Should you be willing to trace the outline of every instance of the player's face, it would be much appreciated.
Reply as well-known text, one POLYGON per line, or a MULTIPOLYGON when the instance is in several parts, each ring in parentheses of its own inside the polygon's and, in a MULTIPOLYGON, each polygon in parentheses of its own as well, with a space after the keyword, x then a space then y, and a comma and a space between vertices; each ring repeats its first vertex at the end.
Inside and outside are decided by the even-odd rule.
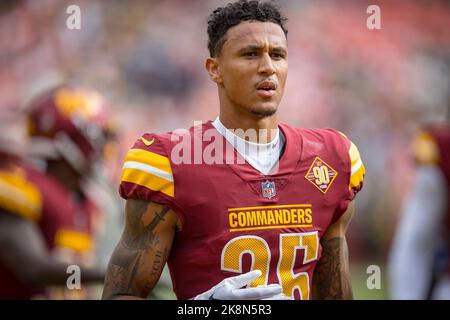
POLYGON ((224 44, 220 55, 217 59, 220 76, 218 83, 222 90, 221 96, 227 107, 238 108, 238 113, 245 112, 261 118, 273 115, 276 111, 283 95, 288 71, 288 59, 287 40, 281 27, 275 23, 267 22, 243 22, 228 30, 224 44))

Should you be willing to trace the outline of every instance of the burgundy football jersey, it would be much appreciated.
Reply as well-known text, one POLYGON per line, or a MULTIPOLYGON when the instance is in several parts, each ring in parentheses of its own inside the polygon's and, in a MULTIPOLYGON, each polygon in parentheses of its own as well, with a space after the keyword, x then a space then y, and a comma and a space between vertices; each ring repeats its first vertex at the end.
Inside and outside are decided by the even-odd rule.
POLYGON ((264 175, 245 162, 224 137, 218 133, 210 121, 201 126, 193 127, 187 133, 146 134, 139 139, 128 153, 125 160, 120 188, 120 195, 126 199, 142 199, 170 206, 178 215, 181 222, 181 229, 176 235, 168 262, 176 295, 180 299, 189 299, 209 289, 224 279, 259 268, 263 273, 250 286, 280 283, 286 295, 299 299, 309 299, 314 268, 321 255, 320 239, 329 226, 339 219, 362 186, 365 170, 356 147, 342 134, 332 129, 320 130, 297 129, 284 124, 279 126, 285 138, 285 148, 277 168, 268 175, 264 175), (216 161, 200 161, 199 152, 204 155, 211 155, 216 161), (217 147, 215 152, 211 146, 213 139, 217 147))
MULTIPOLYGON (((91 237, 92 229, 91 221, 96 209, 88 199, 77 203, 72 196, 64 187, 51 177, 29 166, 17 163, 11 170, 0 170, 0 209, 8 213, 17 215, 36 224, 41 232, 47 247, 50 251, 56 248, 80 254, 91 249, 92 243, 91 237)), ((11 299, 28 299, 37 294, 42 294, 29 288, 16 277, 15 273, 11 270, 0 260, 0 300, 11 299)))

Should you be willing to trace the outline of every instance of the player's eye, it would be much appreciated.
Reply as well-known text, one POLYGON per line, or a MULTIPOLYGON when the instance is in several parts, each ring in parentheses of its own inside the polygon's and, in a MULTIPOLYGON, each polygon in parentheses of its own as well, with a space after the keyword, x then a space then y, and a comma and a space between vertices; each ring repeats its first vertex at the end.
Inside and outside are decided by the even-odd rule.
POLYGON ((245 51, 244 56, 249 57, 256 57, 258 56, 258 52, 254 51, 248 51, 250 52, 246 52, 245 51))
POLYGON ((280 53, 274 52, 276 53, 272 53, 271 56, 272 58, 276 59, 280 59, 284 58, 284 55, 281 53, 280 53))

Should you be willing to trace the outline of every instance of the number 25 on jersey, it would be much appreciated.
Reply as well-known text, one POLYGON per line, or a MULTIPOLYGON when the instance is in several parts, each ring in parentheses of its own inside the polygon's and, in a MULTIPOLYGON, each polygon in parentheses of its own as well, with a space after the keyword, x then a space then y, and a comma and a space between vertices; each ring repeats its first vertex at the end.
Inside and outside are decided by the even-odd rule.
MULTIPOLYGON (((301 299, 309 299, 310 294, 309 279, 309 275, 306 271, 295 274, 293 269, 296 261, 297 250, 304 250, 304 254, 303 265, 317 260, 319 243, 318 232, 313 232, 280 234, 279 240, 280 252, 276 273, 279 281, 283 288, 283 292, 286 296, 293 297, 296 289, 300 292, 301 299)), ((252 269, 258 269, 262 271, 262 275, 250 284, 251 288, 261 285, 267 285, 271 258, 271 252, 268 244, 263 238, 256 236, 242 236, 231 239, 223 248, 221 258, 221 270, 242 273, 242 256, 247 253, 251 255, 252 259, 252 269)))

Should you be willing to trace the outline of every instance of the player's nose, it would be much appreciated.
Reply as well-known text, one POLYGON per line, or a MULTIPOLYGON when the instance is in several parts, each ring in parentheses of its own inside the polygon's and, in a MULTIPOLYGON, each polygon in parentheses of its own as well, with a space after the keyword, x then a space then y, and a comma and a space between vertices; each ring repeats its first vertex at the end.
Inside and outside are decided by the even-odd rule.
POLYGON ((269 76, 275 73, 276 71, 273 61, 269 53, 264 53, 261 57, 259 67, 259 73, 265 75, 269 75, 269 76))

